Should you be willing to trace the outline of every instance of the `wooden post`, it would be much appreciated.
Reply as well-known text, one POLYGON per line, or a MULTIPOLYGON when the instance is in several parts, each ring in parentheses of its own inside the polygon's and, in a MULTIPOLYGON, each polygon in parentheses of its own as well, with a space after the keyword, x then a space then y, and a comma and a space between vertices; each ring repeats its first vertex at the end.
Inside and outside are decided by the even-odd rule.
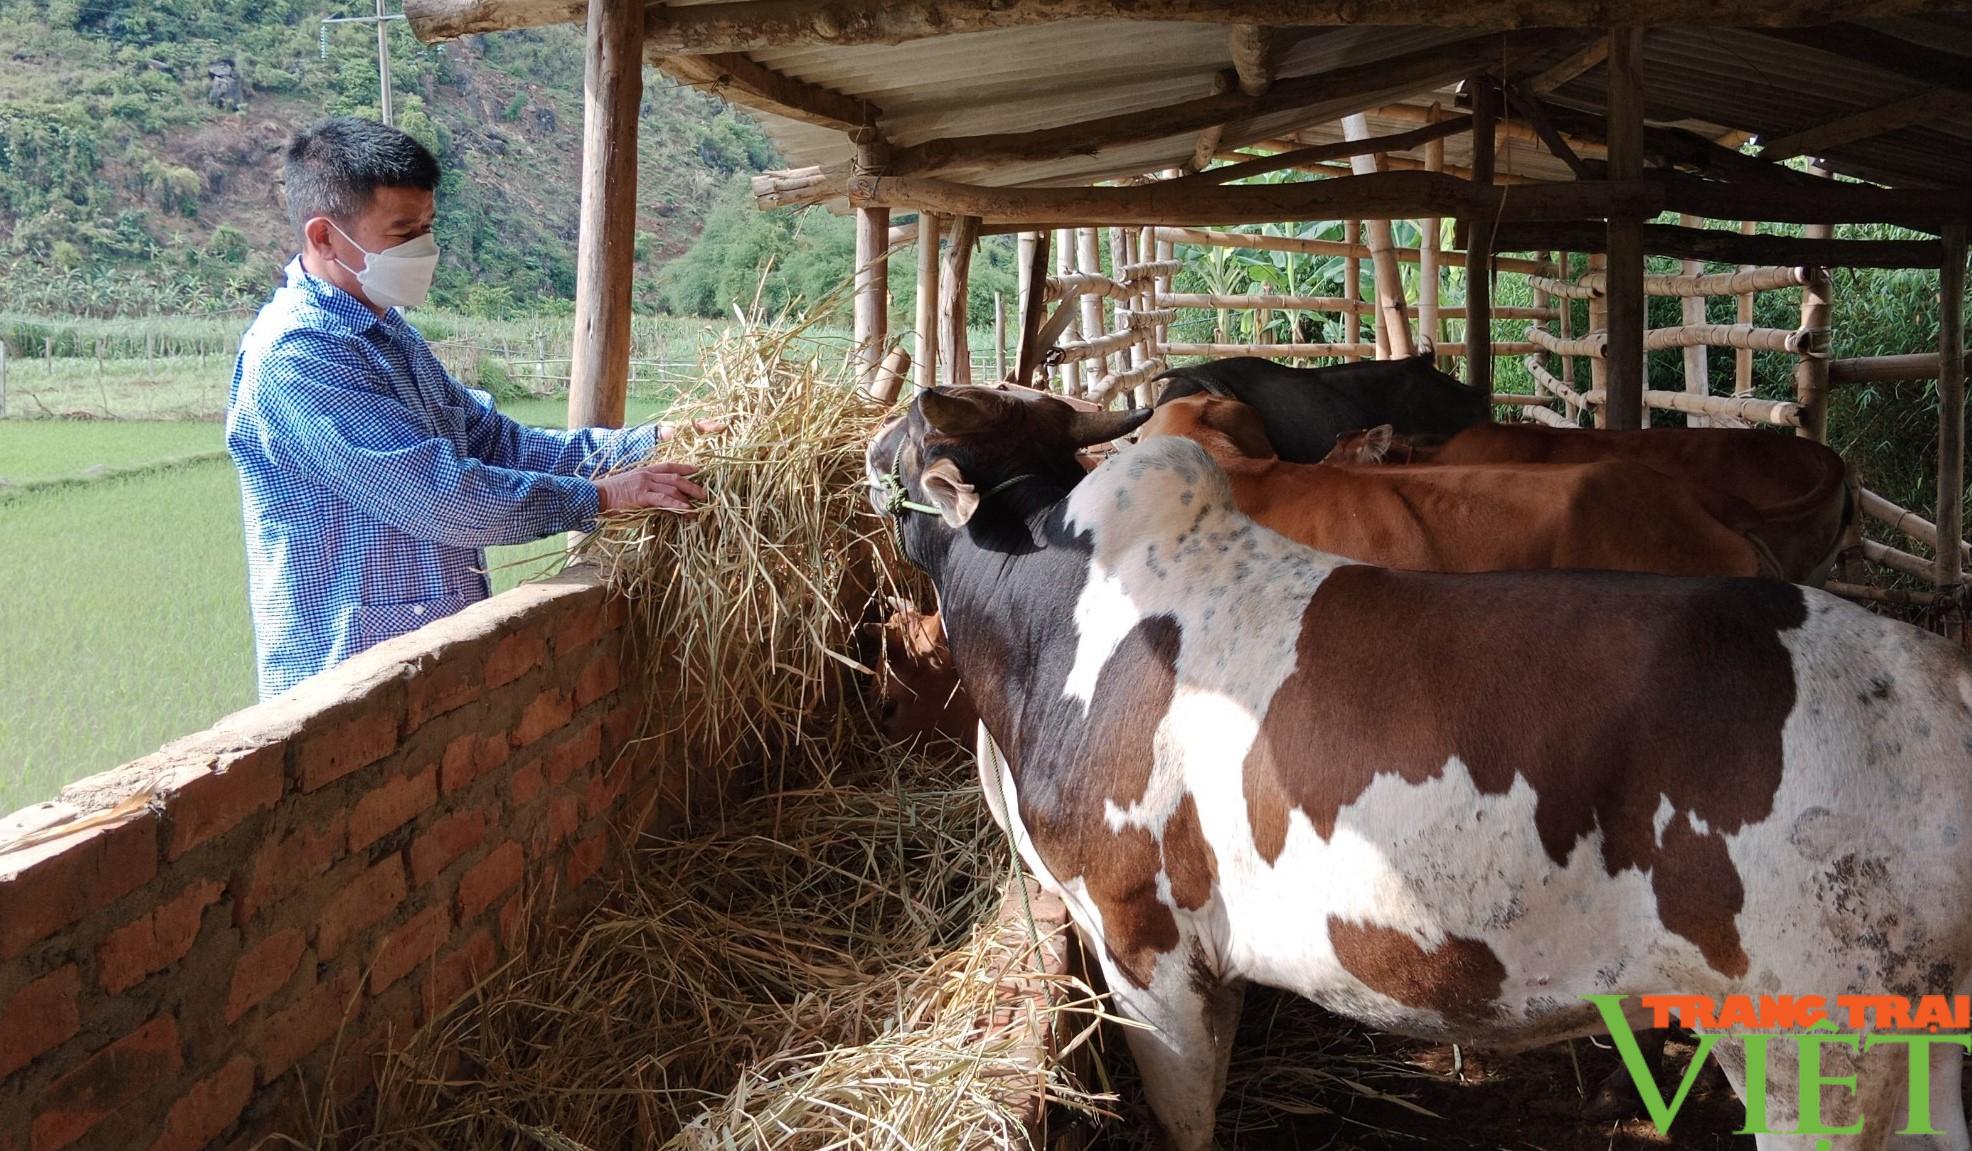
MULTIPOLYGON (((1572 337, 1573 300, 1561 297, 1557 302, 1557 331, 1561 339, 1566 340, 1572 337)), ((1569 252, 1561 251, 1556 254, 1556 277, 1565 282, 1571 279, 1572 258, 1569 252)), ((1561 380, 1572 386, 1576 377, 1574 356, 1561 356, 1560 361, 1561 380)))
MULTIPOLYGON (((1604 356, 1590 358, 1590 389, 1605 398, 1595 410, 1595 427, 1600 428, 1609 427, 1607 392, 1608 364, 1604 356)), ((1607 331, 1607 303, 1605 297, 1599 294, 1589 298, 1587 312, 1587 335, 1607 331)), ((1607 259, 1605 253, 1589 253, 1585 270, 1592 274, 1605 272, 1607 259)))
POLYGON ((969 344, 969 272, 972 253, 977 241, 981 220, 975 216, 963 216, 956 219, 947 246, 939 283, 940 339, 940 357, 945 383, 962 386, 972 384, 971 354, 969 344))
POLYGON ((913 381, 918 388, 927 390, 936 386, 938 381, 940 265, 939 239, 942 227, 941 217, 920 211, 917 234, 917 279, 915 305, 916 342, 913 381))
MULTIPOLYGON (((1466 281, 1466 308, 1465 341, 1468 385, 1486 395, 1492 391, 1491 257, 1495 222, 1489 215, 1469 221, 1465 259, 1466 281)), ((1471 182, 1488 188, 1494 183, 1495 122, 1499 92, 1488 75, 1478 74, 1469 81, 1473 111, 1471 182)))
POLYGON ((1006 355, 1004 294, 1000 292, 994 292, 994 346, 995 361, 994 378, 996 382, 1003 382, 1007 377, 1006 355))
POLYGON ((1967 231, 1964 225, 1951 225, 1943 230, 1945 257, 1940 270, 1939 336, 1940 343, 1938 492, 1935 522, 1940 545, 1936 550, 1936 584, 1942 589, 1956 589, 1962 572, 1960 541, 1964 538, 1965 434, 1965 369, 1963 305, 1967 254, 1967 231))
MULTIPOLYGON (((1072 273, 1075 267, 1075 237, 1073 228, 1059 228, 1054 232, 1054 264, 1057 276, 1065 276, 1072 273)), ((1064 395, 1081 396, 1081 363, 1067 362, 1059 366, 1060 383, 1064 395)), ((1064 298, 1056 307, 1065 311, 1068 324, 1063 331, 1063 337, 1068 339, 1087 338, 1093 333, 1080 332, 1073 318, 1079 311, 1078 305, 1064 298)))
MULTIPOLYGON (((1558 302, 1565 307, 1567 300, 1557 297, 1551 297, 1545 289, 1535 286, 1532 290, 1532 303, 1535 309, 1549 308, 1558 302)), ((1547 367, 1547 355, 1543 351, 1539 359, 1544 371, 1547 367)), ((1548 253, 1542 252, 1533 253, 1537 259, 1546 257, 1548 253)), ((1536 319, 1535 326, 1541 326, 1544 322, 1536 319)), ((1537 387, 1533 390, 1538 394, 1541 388, 1537 387)), ((1565 406, 1563 412, 1568 410, 1565 406)))
POLYGON ((1040 363, 1041 353, 1038 342, 1045 296, 1045 280, 1049 263, 1049 234, 1046 230, 1033 233, 1023 233, 1019 253, 1021 263, 1015 271, 1021 288, 1018 343, 1016 353, 1015 383, 1031 386, 1040 363))
MULTIPOLYGON (((1075 230, 1074 265, 1079 272, 1095 275, 1101 275, 1099 244, 1095 228, 1080 228, 1075 230)), ((1084 339, 1094 339, 1105 334, 1110 330, 1104 323, 1103 297, 1089 292, 1080 298, 1081 325, 1084 339)), ((1089 362, 1086 368, 1087 380, 1091 387, 1108 371, 1111 357, 1106 356, 1089 362)))
MULTIPOLYGON (((1383 218, 1366 223, 1376 292, 1376 304, 1382 335, 1379 341, 1379 355, 1408 359, 1415 351, 1390 222, 1383 218)), ((1371 134, 1365 114, 1357 113, 1345 117, 1342 122, 1345 138, 1352 141, 1367 139, 1371 134)), ((1351 157, 1352 172, 1358 175, 1376 174, 1382 169, 1381 155, 1368 154, 1351 157)))
MULTIPOLYGON (((1419 340, 1435 347, 1445 343, 1439 312, 1441 223, 1439 217, 1420 219, 1419 282, 1419 340)), ((1432 172, 1442 172, 1444 167, 1444 140, 1440 138, 1428 142, 1425 147, 1425 170, 1432 172)), ((1443 117, 1440 105, 1434 101, 1427 113, 1427 123, 1436 123, 1443 117)), ((1448 359, 1440 357, 1440 367, 1450 364, 1448 359)))
MULTIPOLYGON (((1265 345, 1273 342, 1270 329, 1272 309, 1264 304, 1255 308, 1252 343, 1256 345, 1265 345)), ((1264 297, 1274 294, 1270 285, 1262 285, 1259 294, 1264 297)))
POLYGON ((1363 358, 1354 348, 1361 342, 1360 289, 1360 259, 1354 251, 1361 242, 1360 221, 1347 219, 1344 223, 1344 239, 1351 249, 1344 261, 1344 298, 1347 304, 1345 327, 1347 337, 1345 341, 1351 348, 1347 358, 1353 362, 1363 358))
MULTIPOLYGON (((1167 263, 1175 260, 1175 243, 1156 239, 1155 229, 1146 227, 1141 232, 1138 251, 1145 254, 1144 259, 1167 263)), ((1154 277, 1146 303, 1169 293, 1172 285, 1172 277, 1166 273, 1161 273, 1154 277)), ((1168 325, 1160 324, 1154 330, 1154 342, 1161 345, 1169 341, 1168 325)))
MULTIPOLYGON (((1832 346, 1820 353, 1804 353, 1795 365, 1796 399, 1804 408, 1802 425, 1797 434, 1825 444, 1827 437, 1827 408, 1829 364, 1832 346)), ((1831 279, 1826 267, 1814 266, 1807 269, 1808 275, 1801 291, 1800 329, 1812 331, 1830 328, 1831 279)), ((1833 239, 1834 228, 1827 224, 1807 224, 1802 227, 1802 237, 1812 239, 1833 239)), ((1810 172, 1827 179, 1830 174, 1818 167, 1810 167, 1810 172)))
MULTIPOLYGON (((1755 381, 1753 371, 1753 352, 1750 348, 1735 350, 1734 397, 1751 397, 1755 391, 1755 381)), ((1755 293, 1749 290, 1737 296, 1736 317, 1737 322, 1744 325, 1751 325, 1755 314, 1755 293)), ((1756 223, 1750 219, 1740 222, 1739 231, 1741 235, 1750 236, 1755 234, 1756 223)), ((1741 265, 1742 270, 1750 270, 1754 265, 1741 265)))
POLYGON ((640 4, 590 4, 587 15, 584 87, 584 132, 577 251, 577 276, 568 414, 569 427, 620 426, 624 423, 631 350, 631 299, 636 217, 638 119, 642 95, 643 8, 640 4))
MULTIPOLYGON (((1685 392, 1695 394, 1709 394, 1709 373, 1708 350, 1703 344, 1682 348, 1685 392)), ((1681 299, 1681 322, 1687 326, 1706 323, 1706 298, 1701 296, 1686 296, 1681 299)), ((1703 260, 1684 260, 1680 268, 1686 275, 1701 275, 1704 270, 1703 260)), ((1708 425, 1708 418, 1702 414, 1687 413, 1686 426, 1701 427, 1708 425)), ((1702 227, 1702 220, 1688 214, 1680 214, 1680 225, 1688 227, 1702 227)))
MULTIPOLYGON (((1606 322, 1607 326, 1606 425, 1614 429, 1634 429, 1642 427, 1645 368, 1643 344, 1646 310, 1643 282, 1642 220, 1611 218, 1607 226, 1606 322)), ((1643 94, 1641 80, 1641 28, 1620 25, 1609 32, 1608 78, 1608 178, 1612 181, 1632 181, 1642 178, 1643 94)))
POLYGON ((885 207, 863 207, 856 209, 856 266, 854 296, 854 346, 861 373, 866 382, 872 379, 882 365, 887 334, 889 209, 885 207))

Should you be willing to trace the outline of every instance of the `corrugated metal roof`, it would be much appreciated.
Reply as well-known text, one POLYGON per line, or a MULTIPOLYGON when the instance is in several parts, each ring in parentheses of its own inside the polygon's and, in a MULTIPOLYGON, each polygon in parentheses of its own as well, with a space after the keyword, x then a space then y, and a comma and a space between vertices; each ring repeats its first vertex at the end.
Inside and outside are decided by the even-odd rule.
MULTIPOLYGON (((1067 23, 917 40, 895 45, 801 46, 754 53, 755 60, 782 73, 864 99, 879 107, 885 137, 903 147, 936 138, 1029 131, 1166 106, 1211 95, 1215 76, 1232 66, 1227 31, 1213 24, 1130 21, 1067 23)), ((1925 82, 1750 30, 1668 27, 1646 32, 1643 65, 1648 117, 1653 123, 1686 122, 1717 137, 1732 129, 1775 138, 1924 91, 1925 82)), ((1972 105, 1958 113, 1827 151, 1830 167, 1891 183, 1972 185, 1972 105)), ((1188 132, 1057 159, 951 169, 944 177, 992 185, 1093 183, 1178 166, 1190 157, 1197 133, 1188 132)), ((1470 36, 1473 31, 1422 27, 1348 27, 1296 30, 1276 69, 1280 77, 1304 76, 1384 59, 1470 36)), ((1398 88, 1348 101, 1269 115, 1226 126, 1226 146, 1294 135, 1308 143, 1338 139, 1338 116, 1400 100, 1428 105, 1434 94, 1398 88)), ((767 115, 762 120, 791 165, 843 163, 852 158, 854 147, 838 132, 767 115)), ((1962 54, 1972 76, 1972 18, 1930 17, 1875 22, 1870 27, 1936 51, 1962 54)), ((1535 143, 1509 139, 1498 154, 1498 170, 1540 179, 1567 179, 1567 169, 1535 143)), ((1602 112, 1606 71, 1599 65, 1552 93, 1557 103, 1602 112)), ((1469 141, 1456 135, 1445 142, 1448 164, 1469 165, 1469 141)), ((1416 127, 1414 120, 1371 117, 1377 135, 1416 127)), ((1511 61, 1524 71, 1544 61, 1511 61)), ((1435 96, 1450 107, 1450 85, 1435 96)), ((1566 47, 1547 53, 1547 61, 1566 55, 1566 47)))

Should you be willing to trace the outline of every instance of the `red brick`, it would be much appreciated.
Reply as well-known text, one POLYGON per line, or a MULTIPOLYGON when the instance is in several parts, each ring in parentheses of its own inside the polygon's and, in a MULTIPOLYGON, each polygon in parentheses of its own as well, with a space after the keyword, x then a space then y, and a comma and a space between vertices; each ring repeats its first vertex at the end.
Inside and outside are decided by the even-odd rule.
POLYGON ((635 703, 625 703, 605 714, 602 718, 606 745, 613 749, 622 747, 638 736, 642 721, 642 711, 635 703))
POLYGON ((448 796, 462 789, 492 770, 504 764, 510 754, 507 740, 499 736, 476 737, 470 733, 454 739, 445 749, 442 758, 440 787, 441 793, 448 796))
POLYGON ((478 669, 469 659, 449 659, 426 663, 415 673, 408 684, 405 719, 405 731, 415 731, 431 719, 457 709, 480 698, 484 691, 478 669))
POLYGON ((236 923, 244 925, 263 907, 277 902, 298 889, 308 880, 325 873, 341 852, 347 838, 347 815, 338 809, 325 824, 302 826, 262 848, 234 881, 233 890, 236 923))
POLYGON ((394 777, 364 795, 356 803, 349 820, 349 845, 352 852, 360 851, 435 805, 437 801, 437 767, 429 766, 415 775, 394 777))
POLYGON ((573 706, 568 696, 559 690, 552 688, 543 692, 527 706, 512 733, 512 743, 517 747, 527 746, 566 724, 573 715, 573 706))
POLYGON ((613 652, 603 651, 590 661, 580 674, 575 687, 574 700, 578 709, 586 706, 618 688, 620 676, 619 660, 613 652))
POLYGON ((305 950, 305 938, 299 929, 291 928, 275 933, 249 948, 236 962, 231 980, 225 1012, 226 1023, 232 1024, 287 983, 305 950))
POLYGON ((526 905, 521 896, 517 895, 508 900, 499 914, 500 942, 511 954, 523 950, 530 925, 526 915, 526 905))
POLYGON ((461 925, 478 917, 498 896, 515 886, 522 877, 525 861, 524 853, 519 843, 507 840, 460 876, 458 892, 461 925))
POLYGON ((558 794, 550 802, 546 818, 536 833, 536 857, 542 857, 574 833, 580 823, 580 800, 573 794, 558 794))
POLYGON ((163 1014, 101 1050, 42 1092, 31 1126, 32 1151, 53 1151, 78 1139, 105 1118, 152 1087, 176 1077, 182 1068, 182 1050, 175 1018, 163 1014))
POLYGON ((424 1006, 427 1019, 435 1018, 458 1002, 482 980, 492 973, 497 962, 497 948, 491 932, 481 929, 468 938, 466 942, 449 954, 438 960, 424 988, 424 1006))
POLYGON ((625 626, 628 616, 628 600, 621 596, 607 596, 604 601, 603 625, 606 630, 613 631, 621 630, 625 626))
POLYGON ((253 1045, 259 1061, 261 1083, 269 1083, 284 1075, 296 1063, 333 1039, 343 1023, 356 982, 355 972, 344 970, 333 980, 317 983, 286 1010, 267 1017, 260 1026, 253 1045))
POLYGON ((553 638, 555 654, 565 657, 570 653, 594 643, 603 636, 608 627, 607 614, 601 602, 584 602, 573 606, 556 626, 553 638))
POLYGON ((432 881, 450 864, 482 842, 489 823, 486 811, 469 810, 455 813, 438 821, 411 843, 409 853, 411 884, 420 887, 432 881))
POLYGON ((544 635, 538 627, 529 627, 506 636, 500 640, 486 658, 484 669, 484 677, 487 688, 497 688, 515 680, 541 664, 545 656, 546 648, 544 635))
POLYGON ((286 744, 275 744, 222 758, 212 769, 200 774, 178 787, 168 800, 167 812, 170 831, 165 858, 175 861, 199 845, 232 829, 252 813, 273 808, 283 791, 286 744))
POLYGON ((74 964, 69 964, 20 989, 0 1007, 0 1080, 26 1066, 35 1058, 75 1036, 79 1029, 78 997, 80 988, 79 970, 74 964))
POLYGON ((627 763, 619 763, 613 770, 595 772, 589 779, 585 795, 587 817, 593 818, 610 810, 623 793, 630 776, 627 763))
POLYGON ((353 715, 334 724, 318 734, 304 738, 296 751, 297 769, 302 791, 310 792, 384 758, 397 749, 399 736, 398 721, 402 708, 396 692, 385 692, 353 715))
POLYGON ((602 736, 600 720, 592 720, 574 735, 557 745, 544 760, 543 767, 548 780, 557 784, 566 783, 576 772, 594 764, 602 753, 602 736))
POLYGON ((572 846, 567 867, 568 884, 572 888, 578 887, 601 870, 606 854, 606 844, 604 833, 599 830, 578 841, 572 846))
POLYGON ((9 958, 87 914, 100 909, 154 879, 158 865, 158 821, 146 811, 123 822, 99 826, 72 836, 0 856, 0 959, 9 958))
POLYGON ((332 895, 324 906, 316 937, 316 952, 323 961, 333 957, 345 943, 386 918, 403 902, 407 894, 405 873, 401 855, 391 854, 332 895))
POLYGON ((547 785, 540 763, 533 763, 513 773, 510 784, 510 796, 511 806, 516 809, 524 808, 533 802, 547 785))
POLYGON ((109 933, 96 949, 97 978, 108 993, 118 994, 136 985, 150 975, 177 962, 190 950, 198 935, 205 909, 218 900, 223 890, 221 883, 209 880, 192 883, 179 894, 130 923, 109 933))
POLYGON ((172 1107, 167 1115, 164 1132, 151 1144, 150 1151, 199 1151, 215 1140, 232 1125, 244 1109, 252 1094, 255 1074, 255 1062, 246 1055, 236 1055, 213 1075, 190 1088, 172 1107))
POLYGON ((446 906, 431 906, 412 917, 381 940, 371 963, 369 990, 372 995, 380 994, 437 952, 449 938, 451 927, 446 906))

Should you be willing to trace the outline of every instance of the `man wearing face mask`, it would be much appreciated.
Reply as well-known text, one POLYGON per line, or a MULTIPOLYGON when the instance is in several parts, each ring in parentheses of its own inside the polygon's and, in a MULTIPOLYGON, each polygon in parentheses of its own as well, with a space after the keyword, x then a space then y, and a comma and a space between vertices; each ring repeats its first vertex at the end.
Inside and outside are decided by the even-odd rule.
POLYGON ((300 253, 243 340, 227 408, 227 444, 241 477, 259 692, 264 699, 366 648, 451 613, 489 595, 482 549, 585 528, 604 510, 645 507, 687 510, 702 496, 687 465, 661 462, 596 479, 597 471, 648 457, 669 428, 545 430, 522 425, 494 411, 489 395, 459 385, 397 309, 424 302, 439 254, 431 234, 440 172, 435 158, 411 136, 379 123, 345 117, 320 123, 296 136, 285 159, 286 194, 300 253))

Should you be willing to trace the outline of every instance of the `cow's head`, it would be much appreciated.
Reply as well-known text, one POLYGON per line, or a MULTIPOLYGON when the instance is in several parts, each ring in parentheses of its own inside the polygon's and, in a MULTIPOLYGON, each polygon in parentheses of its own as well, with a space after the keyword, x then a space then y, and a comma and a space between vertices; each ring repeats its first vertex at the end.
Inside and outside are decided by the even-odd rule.
POLYGON ((907 410, 880 429, 867 452, 866 465, 877 511, 898 518, 906 556, 923 568, 955 531, 966 530, 990 511, 1014 516, 1041 498, 1056 499, 1080 480, 1085 473, 1075 454, 1081 449, 1125 435, 1148 419, 1149 411, 1083 411, 1044 393, 957 386, 919 392, 907 410))
POLYGON ((1391 424, 1383 424, 1372 428, 1346 433, 1337 437, 1336 445, 1321 462, 1325 464, 1346 465, 1361 465, 1387 463, 1413 464, 1429 462, 1450 436, 1422 433, 1396 435, 1391 424))

